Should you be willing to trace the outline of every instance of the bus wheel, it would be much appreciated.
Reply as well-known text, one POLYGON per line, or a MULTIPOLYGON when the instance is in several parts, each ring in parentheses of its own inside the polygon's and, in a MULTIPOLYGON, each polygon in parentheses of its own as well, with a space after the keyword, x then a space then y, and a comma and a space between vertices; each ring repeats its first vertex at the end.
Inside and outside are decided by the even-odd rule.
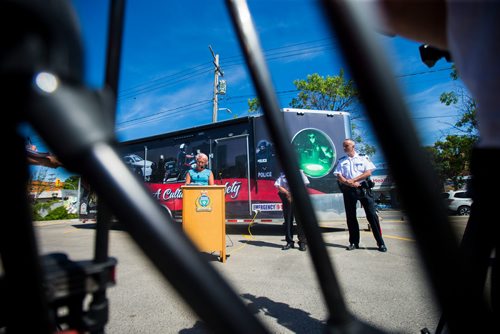
POLYGON ((162 207, 168 215, 170 217, 171 221, 175 223, 175 220, 170 209, 166 206, 165 205, 161 205, 162 207))

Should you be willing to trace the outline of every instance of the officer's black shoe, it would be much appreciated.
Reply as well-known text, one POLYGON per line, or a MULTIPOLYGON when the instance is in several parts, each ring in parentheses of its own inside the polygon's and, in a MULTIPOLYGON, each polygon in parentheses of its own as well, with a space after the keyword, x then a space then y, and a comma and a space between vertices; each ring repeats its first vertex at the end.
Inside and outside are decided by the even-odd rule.
POLYGON ((359 249, 359 245, 357 244, 348 244, 350 245, 346 247, 346 250, 350 251, 355 249, 359 249))
POLYGON ((299 250, 302 251, 306 251, 307 248, 306 245, 307 244, 301 243, 299 245, 299 250))
POLYGON ((282 250, 287 250, 291 248, 294 248, 294 243, 292 242, 287 243, 284 247, 283 245, 282 250))
POLYGON ((380 245, 378 248, 379 251, 382 252, 387 252, 387 249, 385 245, 380 245))

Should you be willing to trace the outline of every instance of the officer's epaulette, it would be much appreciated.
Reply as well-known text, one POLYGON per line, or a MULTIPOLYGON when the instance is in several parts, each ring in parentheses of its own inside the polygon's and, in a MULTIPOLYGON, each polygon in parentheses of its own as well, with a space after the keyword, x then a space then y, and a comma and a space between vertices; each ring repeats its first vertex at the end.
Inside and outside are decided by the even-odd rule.
POLYGON ((339 161, 347 158, 347 156, 341 156, 343 157, 339 158, 339 161))
POLYGON ((364 157, 368 160, 370 160, 370 157, 368 155, 364 154, 357 154, 360 156, 364 157))

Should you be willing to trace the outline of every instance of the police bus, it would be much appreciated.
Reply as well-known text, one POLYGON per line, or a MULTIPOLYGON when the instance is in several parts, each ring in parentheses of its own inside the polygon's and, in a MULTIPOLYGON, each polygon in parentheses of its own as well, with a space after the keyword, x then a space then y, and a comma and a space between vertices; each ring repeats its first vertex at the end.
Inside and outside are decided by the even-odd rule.
MULTIPOLYGON (((280 174, 280 163, 264 119, 262 115, 257 115, 229 120, 121 143, 120 150, 123 158, 138 157, 142 160, 128 166, 145 182, 154 198, 179 222, 182 218, 182 189, 187 171, 195 161, 195 155, 200 152, 207 154, 209 158, 208 168, 212 170, 216 184, 225 185, 226 219, 228 223, 247 223, 252 222, 265 223, 282 222, 282 204, 273 183, 280 174)), ((285 125, 287 129, 300 166, 310 181, 308 188, 319 221, 345 220, 342 195, 332 172, 339 157, 343 156, 342 141, 350 136, 351 127, 349 113, 329 111, 296 109, 287 108, 282 110, 285 125)))

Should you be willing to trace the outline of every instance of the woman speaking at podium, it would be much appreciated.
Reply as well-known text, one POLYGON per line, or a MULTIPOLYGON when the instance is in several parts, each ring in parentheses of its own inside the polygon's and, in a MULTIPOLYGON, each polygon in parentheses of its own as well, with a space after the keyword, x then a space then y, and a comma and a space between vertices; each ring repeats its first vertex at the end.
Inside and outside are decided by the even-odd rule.
POLYGON ((186 176, 186 180, 185 184, 187 185, 191 184, 192 185, 214 185, 214 176, 211 170, 206 167, 208 162, 208 158, 206 154, 202 153, 198 153, 196 156, 196 163, 195 167, 189 170, 186 176))

